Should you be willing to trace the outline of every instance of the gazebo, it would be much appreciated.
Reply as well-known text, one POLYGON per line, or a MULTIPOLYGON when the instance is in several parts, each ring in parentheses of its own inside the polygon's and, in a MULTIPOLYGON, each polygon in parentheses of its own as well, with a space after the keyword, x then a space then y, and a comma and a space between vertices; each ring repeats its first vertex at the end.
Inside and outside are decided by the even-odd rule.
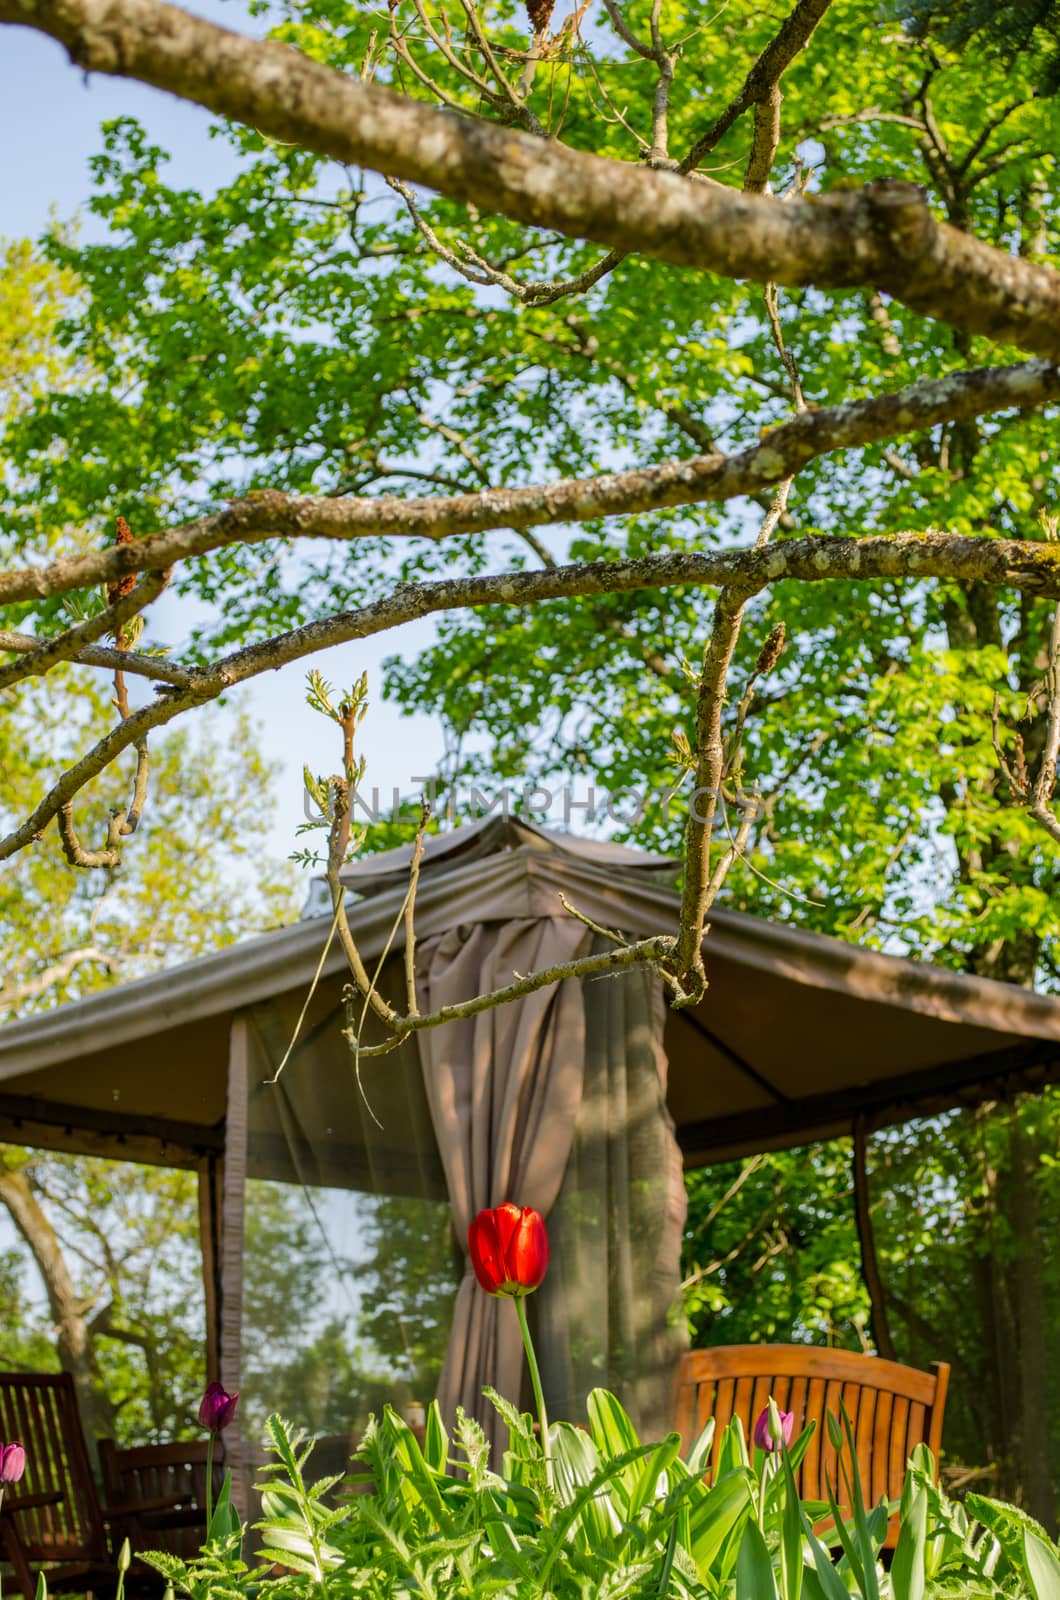
MULTIPOLYGON (((513 1307, 475 1292, 462 1243, 472 1213, 509 1197, 538 1207, 549 1219, 554 1265, 532 1304, 550 1411, 577 1416, 594 1383, 616 1388, 645 1429, 664 1425, 682 1330, 676 1307, 685 1201, 681 1169, 853 1132, 862 1145, 867 1131, 959 1104, 1038 1087, 1060 1074, 1060 1000, 858 948, 735 912, 714 909, 706 947, 709 989, 699 1006, 675 1012, 648 971, 557 984, 516 1003, 418 1035, 390 1054, 355 1061, 342 1035, 347 975, 326 899, 312 898, 299 924, 0 1029, 0 1137, 11 1142, 193 1169, 198 1171, 209 1374, 244 1392, 244 1437, 232 1439, 232 1455, 250 1465, 269 1398, 258 1380, 262 1340, 255 1286, 267 1268, 269 1206, 292 1207, 320 1250, 328 1338, 344 1345, 344 1393, 331 1392, 321 1364, 307 1371, 305 1415, 321 1434, 345 1438, 382 1398, 412 1417, 437 1390, 446 1413, 461 1405, 484 1421, 483 1384, 518 1394, 522 1360, 513 1307)), ((425 1009, 468 997, 538 967, 589 952, 600 938, 560 898, 595 923, 637 937, 676 929, 675 861, 498 817, 427 839, 416 904, 416 976, 425 1009)), ((351 926, 382 993, 400 994, 408 850, 367 857, 346 871, 351 926)), ((871 1274, 871 1245, 863 1180, 858 1209, 871 1274)), ((304 1337, 323 1339, 322 1311, 304 1337)))

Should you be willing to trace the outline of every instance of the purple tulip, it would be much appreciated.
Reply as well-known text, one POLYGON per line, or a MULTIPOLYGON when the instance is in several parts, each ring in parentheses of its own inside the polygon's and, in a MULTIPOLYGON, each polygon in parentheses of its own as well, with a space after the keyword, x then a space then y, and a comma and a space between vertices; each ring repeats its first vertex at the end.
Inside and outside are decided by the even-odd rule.
POLYGON ((26 1452, 20 1442, 13 1442, 0 1446, 0 1486, 16 1483, 22 1479, 26 1465, 26 1452))
MULTIPOLYGON (((760 1413, 755 1423, 752 1436, 754 1447, 771 1454, 779 1448, 780 1440, 774 1437, 770 1422, 770 1409, 768 1404, 760 1413)), ((780 1411, 779 1415, 784 1446, 790 1446, 794 1428, 794 1413, 780 1411)))
POLYGON ((239 1394, 229 1395, 220 1383, 215 1381, 208 1385, 199 1408, 198 1417, 201 1426, 212 1434, 218 1434, 230 1423, 235 1413, 239 1394))

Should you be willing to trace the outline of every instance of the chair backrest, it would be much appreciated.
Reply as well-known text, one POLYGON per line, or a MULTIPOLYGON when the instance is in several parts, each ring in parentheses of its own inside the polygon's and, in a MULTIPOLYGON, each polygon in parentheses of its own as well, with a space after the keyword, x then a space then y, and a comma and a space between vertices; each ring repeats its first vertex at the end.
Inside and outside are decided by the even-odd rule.
MULTIPOLYGON (((112 1440, 100 1440, 99 1451, 105 1496, 121 1536, 128 1536, 134 1551, 163 1550, 188 1560, 198 1554, 206 1535, 206 1481, 208 1446, 206 1440, 118 1448, 112 1440)), ((213 1468, 214 1499, 221 1488, 224 1472, 223 1452, 216 1451, 213 1468)))
POLYGON ((92 1475, 72 1377, 67 1374, 0 1373, 0 1440, 19 1440, 27 1450, 24 1479, 5 1494, 3 1512, 12 1519, 24 1557, 32 1563, 81 1562, 104 1565, 108 1560, 107 1541, 97 1493, 92 1475))
POLYGON ((871 1507, 883 1497, 896 1500, 901 1494, 908 1457, 917 1443, 926 1443, 938 1460, 949 1371, 949 1365, 936 1362, 928 1372, 855 1352, 794 1345, 743 1345, 690 1351, 681 1358, 677 1379, 676 1424, 687 1450, 712 1416, 716 1424, 711 1467, 715 1467, 722 1432, 732 1417, 739 1416, 748 1438, 756 1418, 771 1396, 782 1411, 794 1413, 794 1437, 812 1420, 817 1426, 798 1473, 800 1493, 805 1500, 826 1500, 825 1484, 830 1485, 841 1508, 846 1502, 837 1455, 824 1418, 830 1412, 838 1418, 843 1404, 854 1431, 857 1458, 866 1504, 871 1507))

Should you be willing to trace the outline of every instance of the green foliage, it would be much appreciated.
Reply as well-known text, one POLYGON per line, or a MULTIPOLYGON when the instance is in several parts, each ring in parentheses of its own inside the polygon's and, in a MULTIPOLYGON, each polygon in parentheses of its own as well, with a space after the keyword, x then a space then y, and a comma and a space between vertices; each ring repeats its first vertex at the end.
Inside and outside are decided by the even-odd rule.
MULTIPOLYGON (((225 130, 242 158, 238 176, 210 195, 176 188, 145 128, 127 119, 107 126, 91 206, 110 234, 89 246, 59 234, 18 270, 35 303, 46 302, 47 364, 26 380, 5 429, 3 556, 42 550, 58 528, 96 542, 123 511, 139 534, 257 488, 374 494, 499 486, 749 444, 788 412, 787 383, 757 286, 713 281, 632 256, 578 300, 531 307, 470 284, 439 262, 389 190, 244 130, 225 130)), ((1060 972, 1058 865, 1000 783, 990 735, 993 697, 1033 758, 1043 734, 1039 688, 1050 609, 1044 602, 965 585, 791 586, 752 605, 732 676, 734 709, 765 638, 784 621, 791 645, 751 703, 742 769, 768 796, 761 824, 726 889, 731 906, 963 970, 1055 990, 1060 972)), ((922 184, 936 213, 1001 247, 1057 265, 1059 103, 1038 93, 1054 46, 1051 0, 935 6, 927 38, 911 27, 915 5, 834 4, 786 78, 777 189, 811 165, 813 193, 885 176, 922 184)), ((957 1382, 946 1427, 950 1458, 993 1469, 1013 1492, 1028 1460, 1025 1407, 993 1352, 1038 1353, 1044 1410, 1060 1416, 1058 1099, 1047 1095, 1041 1115, 957 1116, 875 1140, 876 1218, 899 1350, 911 1360, 954 1355, 957 1382), (1039 1223, 1006 1207, 1019 1130, 1029 1129, 1039 1223), (1045 1315, 1016 1316, 1019 1282, 1037 1272, 1045 1315)), ((477 779, 635 789, 672 785, 674 736, 688 740, 693 714, 689 674, 709 629, 712 594, 674 590, 443 617, 427 650, 394 655, 386 689, 402 706, 442 717, 450 751, 443 791, 453 795, 477 779)), ((738 1169, 692 1178, 686 1302, 697 1341, 789 1336, 864 1345, 869 1337, 842 1144, 766 1158, 715 1214, 738 1169)), ((282 542, 218 552, 179 579, 196 608, 191 657, 378 597, 400 579, 538 564, 543 556, 603 561, 670 548, 717 548, 748 540, 762 508, 746 502, 547 532, 537 547, 506 533, 444 542, 293 549, 282 542)), ((1006 415, 828 459, 799 476, 782 536, 940 529, 1041 538, 1040 512, 1056 511, 1055 419, 1046 412, 1006 415)), ((1005 357, 876 296, 784 293, 780 315, 810 405, 826 405, 1005 357)), ((576 146, 639 159, 654 86, 650 66, 591 17, 584 42, 537 69, 535 112, 564 105, 564 137, 576 146), (601 85, 623 116, 601 112, 601 85)), ((778 20, 768 7, 665 0, 660 24, 683 47, 670 107, 672 147, 681 152, 732 94, 778 20)), ((448 246, 464 242, 528 279, 578 272, 594 252, 427 198, 422 213, 448 246)), ((278 36, 347 71, 361 70, 377 18, 345 0, 270 8, 278 36)), ((679 805, 594 824, 640 843, 672 848, 683 821, 679 805)), ((75 880, 61 875, 23 898, 38 938, 47 938, 75 880)), ((414 29, 413 48, 454 103, 490 114, 414 29)), ((716 178, 733 182, 746 156, 747 120, 733 127, 711 158, 716 178)), ((497 46, 526 47, 521 9, 507 2, 489 10, 497 46)), ((37 786, 56 758, 16 732, 21 785, 37 786)), ((430 91, 376 51, 375 75, 416 96, 430 91)), ((40 632, 56 631, 69 612, 57 601, 25 613, 40 632)), ((456 39, 466 36, 457 0, 442 0, 432 13, 456 39)), ((623 11, 647 35, 650 7, 634 0, 623 11)), ((92 723, 70 717, 63 735, 87 743, 92 723)), ((436 1344, 425 1290, 422 1344, 436 1344)))
POLYGON ((913 4, 894 7, 896 15, 911 17, 916 31, 937 39, 949 49, 960 51, 976 38, 983 40, 1009 64, 1027 55, 1038 64, 1038 80, 1042 93, 1055 94, 1060 87, 1060 7, 1055 0, 1008 0, 1000 5, 994 0, 913 0, 913 4))
POLYGON ((266 1468, 253 1559, 272 1569, 253 1568, 223 1495, 201 1559, 188 1563, 155 1554, 147 1557, 177 1590, 199 1600, 233 1600, 249 1593, 278 1600, 315 1594, 397 1600, 416 1594, 427 1600, 623 1600, 887 1600, 937 1600, 960 1594, 998 1600, 1057 1600, 1057 1549, 1042 1529, 1012 1506, 977 1500, 971 1515, 937 1489, 932 1456, 920 1445, 910 1463, 901 1505, 898 1547, 888 1571, 879 1559, 893 1505, 864 1510, 850 1419, 828 1418, 842 1444, 843 1494, 855 1513, 799 1501, 795 1474, 812 1428, 789 1450, 748 1452, 737 1421, 726 1429, 714 1482, 709 1487, 701 1472, 713 1427, 682 1461, 677 1437, 642 1445, 617 1399, 598 1389, 589 1398, 587 1432, 559 1422, 549 1432, 555 1484, 550 1488, 533 1424, 500 1396, 490 1396, 510 1429, 510 1442, 499 1471, 491 1469, 482 1429, 461 1413, 452 1439, 433 1404, 422 1445, 390 1407, 368 1424, 351 1476, 312 1481, 310 1445, 275 1414, 267 1425, 274 1462, 266 1468))

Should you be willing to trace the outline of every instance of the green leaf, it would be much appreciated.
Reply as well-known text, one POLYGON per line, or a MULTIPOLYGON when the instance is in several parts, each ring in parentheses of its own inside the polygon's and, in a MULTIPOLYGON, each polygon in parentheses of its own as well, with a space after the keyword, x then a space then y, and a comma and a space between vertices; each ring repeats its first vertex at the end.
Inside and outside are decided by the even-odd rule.
POLYGON ((790 1470, 783 1474, 783 1503, 781 1517, 780 1544, 780 1572, 783 1600, 800 1600, 804 1569, 802 1538, 802 1515, 798 1496, 795 1491, 793 1474, 790 1470))
POLYGON ((1026 1529, 1023 1536, 1024 1548, 1024 1569, 1035 1600, 1060 1600, 1060 1562, 1050 1545, 1030 1529, 1026 1529))
POLYGON ((770 1555, 761 1531, 754 1519, 749 1519, 743 1531, 736 1563, 736 1600, 776 1600, 776 1584, 770 1555))
POLYGON ((727 1538, 750 1513, 753 1503, 753 1481, 749 1472, 745 1469, 731 1473, 716 1483, 690 1512, 690 1551, 701 1573, 708 1572, 727 1538))
POLYGON ((442 1420, 438 1402, 434 1398, 428 1408, 423 1453, 427 1465, 434 1471, 443 1472, 447 1464, 449 1438, 442 1420))
POLYGON ((928 1502, 924 1489, 916 1485, 906 1500, 910 1482, 907 1477, 906 1490, 903 1494, 903 1508, 897 1545, 892 1562, 891 1577, 894 1600, 923 1600, 926 1585, 925 1560, 928 1502))

